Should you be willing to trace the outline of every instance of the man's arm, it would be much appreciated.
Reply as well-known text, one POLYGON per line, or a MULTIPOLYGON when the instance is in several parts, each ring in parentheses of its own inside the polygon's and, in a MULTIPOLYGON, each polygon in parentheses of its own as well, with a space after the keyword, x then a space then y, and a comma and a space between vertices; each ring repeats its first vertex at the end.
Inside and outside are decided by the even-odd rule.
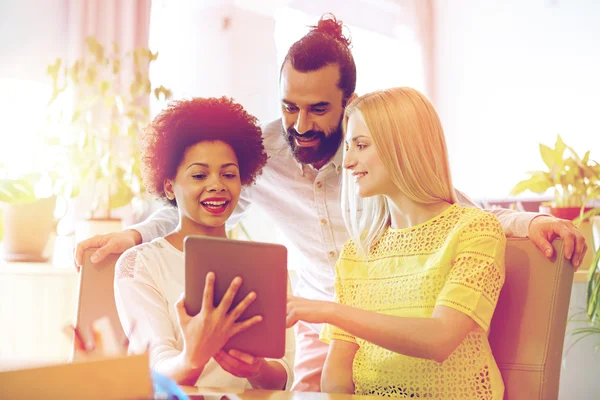
POLYGON ((134 225, 123 231, 94 236, 83 241, 77 244, 74 260, 76 269, 80 269, 83 263, 83 255, 85 251, 90 248, 98 248, 91 256, 91 262, 96 263, 101 261, 110 254, 119 254, 136 245, 153 240, 155 238, 164 236, 173 231, 177 225, 179 219, 177 209, 172 207, 165 207, 153 213, 146 221, 139 224, 134 225))
MULTIPOLYGON (((549 258, 553 257, 554 253, 554 249, 551 243, 555 238, 561 238, 564 242, 564 252, 565 258, 570 260, 575 268, 579 267, 583 259, 588 247, 583 236, 574 224, 570 221, 543 214, 530 212, 522 212, 506 209, 491 209, 486 211, 493 213, 498 219, 504 230, 507 237, 529 237, 538 248, 549 258)), ((480 208, 478 205, 462 192, 455 190, 459 204, 463 206, 480 208)))
POLYGON ((127 230, 135 230, 141 235, 142 243, 149 242, 159 237, 164 237, 173 231, 177 226, 179 219, 178 210, 174 207, 164 207, 152 213, 152 215, 142 222, 128 227, 127 230))
MULTIPOLYGON (((507 209, 498 208, 498 209, 485 209, 496 216, 500 222, 505 232, 506 237, 528 237, 529 233, 529 226, 532 220, 537 217, 544 214, 529 212, 523 212, 507 209)), ((455 189, 456 196, 460 205, 468 207, 481 208, 481 207, 461 191, 455 189)))

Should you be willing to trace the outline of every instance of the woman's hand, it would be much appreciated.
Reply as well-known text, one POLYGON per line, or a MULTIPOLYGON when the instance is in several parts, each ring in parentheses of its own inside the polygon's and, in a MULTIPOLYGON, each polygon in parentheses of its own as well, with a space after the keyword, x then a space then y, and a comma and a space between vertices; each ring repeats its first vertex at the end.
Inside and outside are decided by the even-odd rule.
POLYGON ((303 321, 309 323, 324 323, 328 322, 330 316, 334 311, 336 303, 325 301, 310 300, 303 298, 288 295, 287 304, 286 329, 294 325, 299 321, 303 321))
POLYGON ((247 379, 254 389, 283 390, 288 379, 287 372, 280 362, 272 360, 267 361, 263 358, 257 357, 233 349, 228 352, 221 350, 214 357, 218 364, 226 371, 234 376, 247 379))
POLYGON ((240 277, 234 278, 220 303, 216 308, 213 304, 215 274, 209 271, 206 278, 202 307, 199 313, 192 317, 187 314, 184 305, 184 294, 176 304, 178 320, 184 341, 183 354, 190 368, 197 369, 203 368, 210 359, 217 354, 232 336, 245 330, 258 323, 262 320, 262 316, 256 316, 241 322, 236 321, 257 296, 254 292, 249 293, 232 311, 228 312, 233 302, 235 296, 242 282, 240 277))
POLYGON ((237 377, 249 379, 254 378, 261 374, 261 369, 266 366, 266 362, 263 358, 255 357, 237 350, 233 350, 233 349, 228 352, 221 350, 213 357, 224 370, 237 377))

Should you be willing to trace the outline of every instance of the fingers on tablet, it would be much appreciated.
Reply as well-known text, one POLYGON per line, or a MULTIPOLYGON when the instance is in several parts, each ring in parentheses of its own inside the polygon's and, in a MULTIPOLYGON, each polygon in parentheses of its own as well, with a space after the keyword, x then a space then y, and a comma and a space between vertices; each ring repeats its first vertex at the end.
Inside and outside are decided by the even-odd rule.
POLYGON ((204 296, 202 305, 205 307, 212 308, 213 306, 214 290, 214 282, 215 278, 213 272, 209 272, 206 276, 204 292, 204 296))
POLYGON ((231 316, 235 319, 233 320, 237 320, 247 308, 256 298, 256 293, 254 292, 250 292, 243 300, 239 302, 237 306, 235 307, 231 313, 231 316))
POLYGON ((262 320, 262 316, 258 315, 250 318, 241 322, 236 324, 235 328, 235 332, 236 334, 246 330, 251 327, 261 322, 262 320))
POLYGON ((241 277, 235 277, 230 284, 228 289, 222 299, 220 305, 226 312, 230 309, 236 294, 241 285, 242 281, 241 277))

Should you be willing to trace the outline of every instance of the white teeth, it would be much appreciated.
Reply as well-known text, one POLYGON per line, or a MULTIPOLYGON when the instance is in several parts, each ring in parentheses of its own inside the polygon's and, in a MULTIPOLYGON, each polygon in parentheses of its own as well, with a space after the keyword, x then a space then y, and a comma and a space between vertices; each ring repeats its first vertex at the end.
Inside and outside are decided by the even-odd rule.
POLYGON ((202 202, 203 205, 213 206, 214 207, 220 207, 226 204, 227 203, 226 201, 220 202, 209 201, 205 202, 202 202))

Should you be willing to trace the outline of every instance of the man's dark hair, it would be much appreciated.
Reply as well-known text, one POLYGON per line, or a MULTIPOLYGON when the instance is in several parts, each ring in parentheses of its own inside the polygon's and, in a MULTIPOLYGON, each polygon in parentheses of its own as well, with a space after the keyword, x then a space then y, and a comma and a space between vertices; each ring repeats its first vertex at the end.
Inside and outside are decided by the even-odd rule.
POLYGON ((291 46, 283 62, 281 71, 288 60, 294 69, 301 72, 311 72, 332 64, 339 65, 340 77, 338 87, 342 90, 344 99, 348 99, 355 91, 356 83, 356 66, 350 50, 351 40, 343 35, 342 30, 343 26, 342 21, 337 20, 333 14, 324 14, 315 26, 311 26, 309 32, 291 46))

